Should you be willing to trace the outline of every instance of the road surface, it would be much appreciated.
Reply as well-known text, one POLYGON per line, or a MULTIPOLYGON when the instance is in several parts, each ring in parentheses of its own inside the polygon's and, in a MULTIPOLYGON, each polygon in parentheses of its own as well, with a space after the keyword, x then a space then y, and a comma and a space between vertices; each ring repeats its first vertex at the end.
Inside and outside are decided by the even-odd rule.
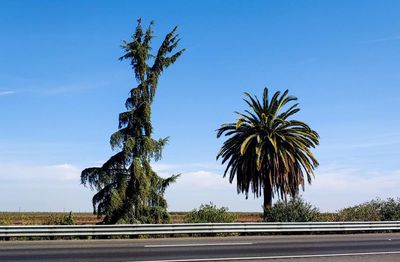
POLYGON ((132 261, 183 262, 218 261, 272 261, 276 262, 325 261, 331 262, 336 261, 400 261, 400 232, 390 234, 329 235, 280 236, 218 237, 143 239, 121 240, 99 240, 37 241, 0 241, 0 261, 132 261))

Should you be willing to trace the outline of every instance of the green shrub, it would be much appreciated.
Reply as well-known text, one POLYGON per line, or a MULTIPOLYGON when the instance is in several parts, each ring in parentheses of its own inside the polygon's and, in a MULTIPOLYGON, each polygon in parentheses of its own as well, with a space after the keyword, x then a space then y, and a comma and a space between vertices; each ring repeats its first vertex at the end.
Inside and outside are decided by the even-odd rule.
POLYGON ((71 211, 69 214, 65 214, 61 215, 52 214, 49 218, 47 222, 47 224, 52 225, 74 225, 76 224, 74 216, 71 211))
POLYGON ((319 215, 320 214, 318 209, 310 204, 306 202, 300 197, 296 197, 286 201, 281 200, 274 204, 271 210, 266 210, 264 220, 267 222, 305 222, 318 221, 319 215))
POLYGON ((325 213, 320 213, 317 220, 320 222, 332 222, 337 221, 337 213, 327 212, 323 212, 325 213))
POLYGON ((377 221, 381 220, 381 218, 380 209, 382 205, 382 201, 378 199, 377 199, 365 203, 350 207, 345 208, 338 211, 336 219, 338 221, 377 221))
POLYGON ((396 199, 390 198, 385 201, 382 201, 379 212, 380 213, 380 217, 382 221, 396 221, 400 220, 400 199, 398 198, 396 199))
POLYGON ((228 213, 228 208, 224 207, 218 208, 214 204, 210 202, 210 204, 202 204, 198 210, 196 209, 193 210, 186 215, 185 214, 184 221, 187 223, 229 223, 234 222, 237 218, 236 214, 228 213))

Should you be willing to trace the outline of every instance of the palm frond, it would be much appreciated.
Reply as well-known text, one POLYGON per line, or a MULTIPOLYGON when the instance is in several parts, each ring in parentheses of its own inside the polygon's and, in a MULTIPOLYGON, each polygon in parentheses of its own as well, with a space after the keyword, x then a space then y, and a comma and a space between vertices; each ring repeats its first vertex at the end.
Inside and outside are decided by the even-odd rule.
POLYGON ((276 193, 280 198, 286 198, 288 194, 293 197, 298 194, 299 186, 303 188, 305 178, 310 184, 314 170, 318 165, 318 161, 313 155, 310 149, 316 147, 319 143, 319 135, 305 123, 297 120, 290 119, 300 110, 297 102, 284 111, 284 107, 298 98, 289 95, 288 89, 284 93, 275 92, 270 99, 267 87, 263 92, 262 102, 256 97, 245 93, 246 98, 244 100, 251 110, 245 110, 244 113, 237 112, 239 117, 236 122, 222 125, 217 131, 217 137, 226 136, 227 138, 217 155, 217 159, 221 158, 222 164, 226 164, 224 176, 228 175, 231 183, 236 179, 238 193, 244 193, 247 198, 251 191, 258 198, 262 193, 270 195, 263 199, 269 203, 276 193))

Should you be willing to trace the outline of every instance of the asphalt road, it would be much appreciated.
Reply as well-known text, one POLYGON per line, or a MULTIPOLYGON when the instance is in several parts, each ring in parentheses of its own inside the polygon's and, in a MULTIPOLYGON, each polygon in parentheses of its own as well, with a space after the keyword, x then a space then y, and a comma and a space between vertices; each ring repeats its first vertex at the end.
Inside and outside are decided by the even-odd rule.
POLYGON ((400 261, 400 233, 393 234, 329 235, 285 236, 229 237, 219 238, 219 237, 149 239, 123 240, 84 240, 54 241, 0 241, 0 261, 159 261, 177 261, 181 262, 212 261, 272 261, 276 262, 285 261, 366 261, 400 261))

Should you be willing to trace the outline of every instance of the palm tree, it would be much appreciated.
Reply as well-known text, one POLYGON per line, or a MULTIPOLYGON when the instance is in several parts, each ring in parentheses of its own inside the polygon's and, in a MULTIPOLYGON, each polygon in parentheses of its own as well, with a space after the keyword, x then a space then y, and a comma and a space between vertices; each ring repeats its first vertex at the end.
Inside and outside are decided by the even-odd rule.
POLYGON ((257 98, 245 93, 248 99, 243 99, 250 107, 252 111, 247 110, 243 113, 238 113, 239 117, 236 123, 224 124, 218 129, 217 137, 224 135, 228 137, 217 156, 217 159, 222 158, 222 164, 227 163, 224 176, 229 175, 229 180, 231 184, 236 176, 238 193, 244 193, 248 199, 250 188, 255 197, 264 196, 264 215, 272 208, 272 200, 276 193, 280 199, 287 199, 287 195, 294 197, 298 195, 300 185, 304 191, 304 184, 305 176, 309 184, 314 175, 313 170, 318 166, 318 162, 310 150, 319 144, 319 135, 306 124, 300 121, 289 119, 299 111, 298 103, 294 104, 285 111, 284 106, 298 99, 292 96, 288 96, 288 89, 283 94, 276 92, 270 100, 267 87, 263 93, 263 98, 261 102, 257 98))

